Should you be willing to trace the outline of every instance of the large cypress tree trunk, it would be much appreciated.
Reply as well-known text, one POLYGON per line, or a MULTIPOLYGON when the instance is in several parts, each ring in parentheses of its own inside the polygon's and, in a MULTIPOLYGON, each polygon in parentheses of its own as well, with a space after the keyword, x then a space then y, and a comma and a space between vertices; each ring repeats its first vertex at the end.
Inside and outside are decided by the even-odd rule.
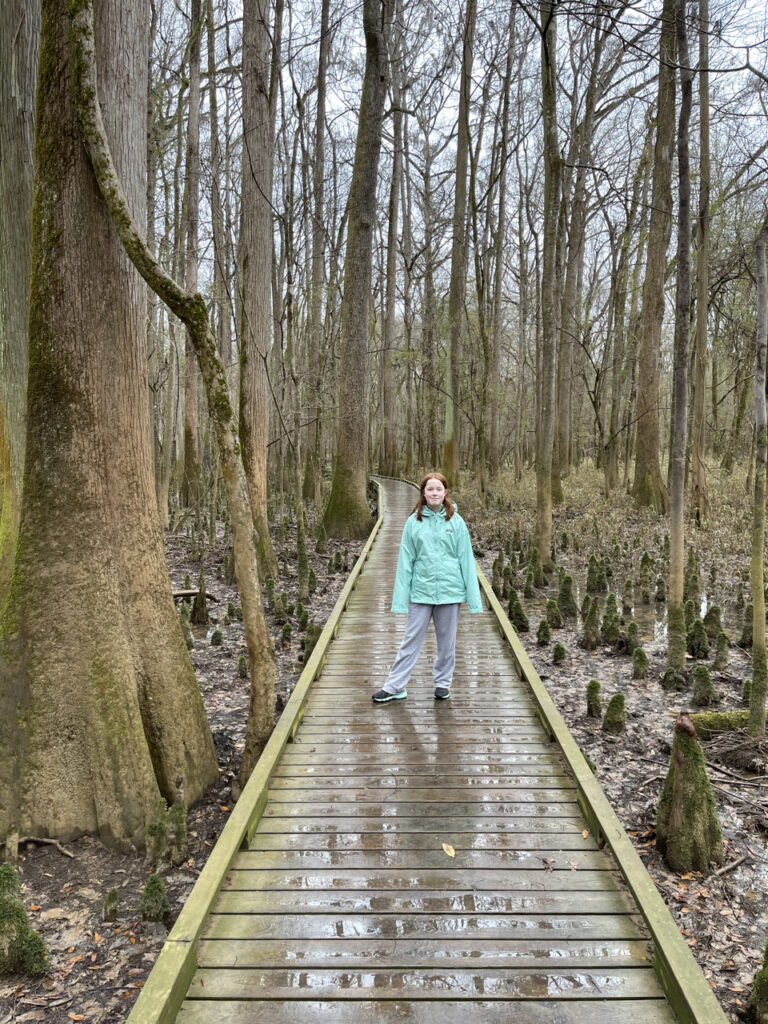
MULTIPOLYGON (((217 775, 215 752, 200 696, 173 605, 154 496, 147 376, 144 286, 127 259, 95 183, 74 114, 70 24, 64 4, 46 0, 42 9, 42 37, 36 132, 26 464, 20 529, 12 587, 3 613, 0 680, 0 835, 14 826, 27 834, 68 836, 91 831, 107 841, 143 843, 144 827, 160 794, 172 800, 181 777, 187 799, 196 800, 217 775)), ((146 21, 142 4, 100 0, 95 18, 106 126, 133 210, 144 211, 146 21)))
POLYGON ((664 283, 667 251, 672 225, 671 175, 674 133, 675 81, 675 23, 674 0, 664 0, 661 29, 657 124, 646 273, 643 287, 642 320, 638 372, 636 459, 633 494, 638 505, 654 507, 658 512, 667 512, 668 497, 659 462, 660 433, 659 428, 659 357, 664 306, 664 283))
POLYGON ((277 562, 270 536, 267 515, 267 461, 269 393, 267 366, 273 331, 272 288, 273 239, 272 234, 272 136, 269 101, 269 46, 268 3, 264 0, 246 0, 243 10, 243 179, 240 248, 241 275, 240 430, 245 468, 257 537, 257 549, 261 576, 277 576, 277 562))
POLYGON ((39 1, 9 0, 4 9, 5 28, 0 34, 0 214, 0 402, 0 605, 4 599, 13 564, 20 512, 25 436, 25 404, 27 365, 28 305, 30 261, 35 93, 40 27, 39 1))
POLYGON ((366 537, 372 528, 367 498, 369 427, 370 360, 368 351, 372 246, 375 221, 376 189, 387 73, 384 27, 389 0, 363 0, 363 20, 366 43, 366 60, 349 205, 349 219, 341 312, 341 341, 338 428, 335 466, 331 492, 324 518, 327 535, 343 538, 366 537))

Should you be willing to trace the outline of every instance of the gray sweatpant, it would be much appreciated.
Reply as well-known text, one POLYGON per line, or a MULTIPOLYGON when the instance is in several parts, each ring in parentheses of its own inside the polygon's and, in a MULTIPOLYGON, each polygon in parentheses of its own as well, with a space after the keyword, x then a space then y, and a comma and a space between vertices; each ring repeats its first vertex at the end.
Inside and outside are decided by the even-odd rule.
POLYGON ((405 689, 421 652, 430 620, 434 621, 437 644, 437 653, 433 671, 435 687, 450 688, 455 665, 455 649, 457 628, 461 603, 433 605, 409 603, 409 607, 404 637, 383 689, 390 693, 397 693, 405 689))

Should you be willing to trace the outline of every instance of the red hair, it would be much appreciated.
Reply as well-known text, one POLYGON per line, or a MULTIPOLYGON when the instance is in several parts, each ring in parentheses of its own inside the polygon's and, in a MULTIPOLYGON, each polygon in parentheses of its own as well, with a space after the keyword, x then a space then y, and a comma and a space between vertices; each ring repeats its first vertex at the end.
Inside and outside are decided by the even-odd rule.
POLYGON ((450 519, 454 513, 455 509, 453 504, 447 496, 448 484, 446 479, 440 472, 432 472, 424 476, 419 486, 420 492, 420 496, 413 510, 418 521, 422 521, 422 513, 424 508, 427 504, 425 496, 425 488, 429 480, 434 479, 438 480, 446 489, 446 495, 443 502, 446 514, 446 520, 450 519))

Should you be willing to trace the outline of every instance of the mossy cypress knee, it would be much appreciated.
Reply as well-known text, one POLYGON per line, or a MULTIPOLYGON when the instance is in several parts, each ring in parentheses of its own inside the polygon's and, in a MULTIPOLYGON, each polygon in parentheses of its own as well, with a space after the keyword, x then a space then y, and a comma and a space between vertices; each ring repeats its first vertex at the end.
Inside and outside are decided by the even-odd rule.
POLYGON ((718 701, 719 696, 715 688, 709 671, 706 666, 698 665, 693 671, 693 684, 692 699, 695 704, 700 707, 707 707, 718 701))
POLYGON ((739 643, 740 647, 748 649, 753 646, 753 606, 751 602, 746 605, 744 611, 743 628, 739 643))
POLYGON ((623 733, 626 729, 626 703, 624 694, 620 693, 616 693, 611 697, 606 710, 602 725, 603 730, 611 734, 616 735, 623 733))
POLYGON ((690 655, 698 660, 702 660, 709 657, 710 649, 707 633, 702 620, 700 618, 696 618, 688 632, 686 640, 687 650, 690 655))
POLYGON ((692 722, 684 713, 676 722, 669 768, 659 802, 656 825, 656 845, 671 869, 680 872, 698 871, 706 872, 712 864, 721 864, 723 860, 723 837, 716 813, 715 800, 707 774, 705 759, 692 722))
POLYGON ((764 948, 762 965, 755 974, 751 993, 748 1002, 748 1008, 752 1014, 752 1019, 762 1024, 768 1019, 768 939, 764 948))
POLYGON ((601 580, 600 565, 596 556, 591 554, 588 563, 586 587, 588 593, 600 592, 601 587, 601 580))
POLYGON ((0 975, 23 973, 32 976, 37 976, 46 972, 48 968, 48 956, 43 939, 31 929, 26 910, 21 899, 20 888, 17 875, 13 867, 8 863, 0 865, 0 975))
POLYGON ((623 649, 627 655, 632 656, 636 648, 640 646, 640 640, 639 627, 635 621, 631 620, 628 624, 625 632, 622 638, 623 645, 623 649))
POLYGON ((742 683, 741 702, 743 707, 749 707, 751 699, 752 682, 752 678, 745 678, 742 683))
POLYGON ((547 584, 547 580, 543 568, 540 553, 537 546, 533 544, 529 564, 529 568, 533 574, 533 583, 536 588, 544 588, 547 584))
POLYGON ((693 601, 689 599, 690 600, 685 601, 683 611, 684 611, 685 625, 686 633, 691 629, 696 618, 696 609, 693 601))
POLYGON ((693 548, 689 549, 687 562, 684 574, 684 600, 692 600, 696 606, 700 606, 701 596, 701 587, 699 575, 699 560, 693 548))
POLYGON ((534 571, 529 567, 526 574, 523 592, 525 598, 531 598, 535 596, 534 577, 534 571))
POLYGON ((574 592, 574 584, 573 577, 569 574, 565 574, 560 583, 557 601, 560 611, 564 618, 576 618, 578 613, 578 609, 574 592))
POLYGON ((717 636, 715 643, 715 652, 713 660, 713 670, 718 671, 722 671, 727 667, 729 658, 729 639, 726 633, 720 632, 717 636))
POLYGON ((594 718, 600 718, 602 714, 601 685, 597 679, 591 679, 587 686, 586 692, 587 716, 594 718))
POLYGON ((558 642, 554 644, 552 653, 553 659, 553 663, 557 665, 565 661, 567 655, 567 651, 565 647, 562 643, 558 642))
POLYGON ((623 614, 627 615, 631 614, 634 603, 634 583, 631 578, 627 578, 624 584, 622 598, 622 610, 623 614))
POLYGON ((152 922, 160 922, 168 924, 171 917, 171 908, 163 881, 156 873, 152 873, 146 883, 139 904, 139 910, 142 920, 152 922))
POLYGON ((593 598, 589 593, 585 593, 580 609, 580 614, 583 622, 585 621, 591 610, 593 598))
POLYGON ((620 625, 620 619, 616 602, 615 594, 613 592, 608 595, 600 628, 600 632, 601 640, 604 645, 614 646, 619 642, 621 630, 620 625))
POLYGON ((546 618, 540 620, 537 630, 537 644, 540 646, 548 646, 551 641, 551 629, 546 618))
POLYGON ((715 639, 722 631, 721 610, 718 605, 714 604, 709 606, 703 620, 707 634, 710 639, 715 639))
POLYGON ((640 646, 636 646, 632 653, 632 657, 633 679, 639 680, 643 680, 647 678, 649 669, 649 661, 646 651, 640 646))
POLYGON ((328 543, 327 534, 323 522, 321 521, 316 540, 315 549, 316 553, 321 554, 327 553, 328 549, 328 543))
POLYGON ((285 622, 280 629, 279 638, 280 646, 284 649, 290 641, 293 632, 291 624, 289 622, 285 622))
POLYGON ((547 600, 546 609, 546 615, 547 621, 552 628, 561 628, 563 624, 563 617, 556 599, 551 598, 547 600))
POLYGON ((211 646, 222 646, 223 642, 223 632, 219 629, 215 629, 211 634, 210 641, 211 646))
POLYGON ((668 667, 665 671, 662 678, 662 689, 669 691, 681 691, 687 689, 688 685, 688 681, 682 672, 672 667, 668 667))
POLYGON ((202 626, 208 625, 209 617, 207 609, 207 600, 204 575, 201 570, 199 577, 198 586, 198 592, 194 599, 190 619, 192 624, 202 626))
POLYGON ((105 922, 113 923, 117 920, 119 902, 119 893, 117 888, 111 888, 105 895, 103 903, 103 918, 105 922))
POLYGON ((666 584, 663 576, 659 576, 656 581, 655 596, 656 603, 666 603, 666 584))
POLYGON ((580 644, 586 650, 594 650, 599 646, 600 640, 599 603, 597 598, 592 598, 590 609, 585 619, 580 644))
POLYGON ((527 615, 516 591, 510 600, 509 619, 515 629, 519 632, 528 632, 530 628, 527 615))

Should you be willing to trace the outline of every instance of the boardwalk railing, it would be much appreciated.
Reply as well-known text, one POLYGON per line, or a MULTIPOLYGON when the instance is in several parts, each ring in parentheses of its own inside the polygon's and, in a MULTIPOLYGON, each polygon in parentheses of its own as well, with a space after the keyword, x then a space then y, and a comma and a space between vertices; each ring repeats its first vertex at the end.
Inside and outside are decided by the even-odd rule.
MULTIPOLYGON (((558 762, 563 766, 558 771, 564 776, 572 795, 569 797, 573 811, 567 814, 577 814, 580 809, 591 838, 582 840, 581 823, 576 832, 578 843, 590 843, 595 852, 580 854, 585 864, 589 859, 604 858, 608 870, 582 872, 582 878, 602 876, 606 881, 587 885, 571 883, 568 870, 560 871, 560 883, 556 886, 560 891, 557 895, 562 905, 569 908, 565 913, 577 913, 573 899, 580 888, 585 898, 600 895, 594 891, 594 885, 613 885, 613 890, 620 884, 612 880, 614 864, 621 872, 639 913, 643 917, 652 942, 653 967, 659 984, 653 980, 654 972, 648 968, 646 960, 645 970, 637 973, 647 974, 653 982, 643 990, 650 993, 651 987, 657 991, 644 1003, 643 997, 631 997, 633 1010, 629 1010, 629 1002, 623 1006, 621 1000, 607 1005, 611 998, 602 995, 602 989, 595 990, 594 972, 590 981, 585 971, 586 982, 580 980, 578 968, 571 968, 569 977, 575 987, 570 991, 559 991, 557 978, 550 973, 550 980, 556 986, 551 995, 547 995, 547 971, 537 977, 544 982, 544 1001, 536 1004, 515 1002, 517 998, 528 999, 521 986, 517 989, 517 995, 503 995, 497 997, 507 1001, 494 1004, 483 1004, 487 1009, 479 1007, 480 1017, 472 1017, 472 1020, 510 1020, 551 1022, 555 1019, 570 1023, 572 1021, 607 1021, 607 1019, 618 1023, 631 1018, 634 1021, 653 1020, 670 1020, 673 1012, 680 1024, 725 1024, 726 1018, 639 857, 540 679, 484 575, 478 572, 488 609, 494 614, 497 627, 508 647, 504 648, 497 638, 488 646, 488 638, 493 631, 490 622, 474 634, 477 638, 474 647, 483 648, 485 671, 496 663, 487 659, 501 657, 508 663, 508 654, 511 653, 514 669, 528 692, 534 706, 526 711, 527 719, 535 723, 539 719, 545 735, 537 724, 538 748, 546 749, 546 740, 549 738, 553 752, 556 751, 558 762), (555 1002, 547 1001, 563 997, 555 1009, 555 1002), (666 1008, 663 997, 666 996, 670 1008, 666 1008), (597 851, 596 845, 603 847, 603 851, 597 851), (491 650, 501 652, 492 655, 491 650), (658 1008, 663 1003, 665 1009, 658 1008), (607 850, 613 856, 609 858, 607 850)), ((373 822, 380 831, 376 834, 380 838, 390 836, 393 839, 371 845, 382 851, 382 859, 388 856, 387 852, 401 850, 400 839, 412 838, 413 841, 402 845, 403 850, 426 851, 418 854, 418 863, 426 866, 421 874, 415 867, 393 869, 386 866, 390 861, 381 860, 378 887, 375 886, 375 902, 379 907, 388 907, 390 898, 404 904, 418 899, 418 890, 413 890, 413 900, 408 892, 387 892, 387 886, 396 884, 402 887, 402 880, 412 886, 422 877, 433 879, 445 877, 448 888, 451 888, 460 906, 465 906, 460 893, 469 893, 469 903, 474 904, 471 894, 477 892, 478 898, 487 895, 492 903, 495 895, 488 890, 488 884, 471 881, 474 876, 468 869, 474 856, 479 865, 486 849, 492 863, 502 870, 479 871, 477 876, 486 875, 486 882, 490 876, 500 876, 509 872, 506 877, 513 878, 516 863, 523 867, 523 860, 528 864, 529 889, 520 888, 517 882, 504 883, 513 887, 518 886, 516 896, 514 893, 508 907, 499 917, 498 950, 501 957, 499 964, 507 962, 513 967, 515 955, 509 937, 503 938, 504 933, 502 926, 509 928, 518 925, 524 931, 526 926, 526 918, 515 915, 513 905, 528 905, 530 895, 546 888, 546 884, 535 880, 542 879, 540 863, 538 873, 529 869, 540 859, 537 848, 526 852, 521 845, 506 846, 506 839, 511 836, 516 844, 524 831, 556 833, 556 822, 549 822, 537 830, 535 825, 518 828, 513 821, 510 827, 518 829, 516 838, 511 833, 497 835, 500 845, 489 844, 482 837, 479 843, 474 844, 464 825, 460 837, 469 842, 469 849, 460 851, 464 857, 461 868, 456 860, 456 870, 444 876, 441 871, 435 871, 432 850, 432 834, 426 818, 423 823, 413 816, 423 813, 412 809, 424 807, 423 815, 462 814, 471 815, 478 812, 469 810, 468 797, 485 781, 477 773, 484 773, 482 765, 486 756, 484 749, 465 746, 463 754, 457 751, 451 755, 459 765, 462 756, 470 762, 467 778, 464 782, 465 796, 446 798, 447 800, 464 800, 451 806, 467 808, 462 810, 441 811, 434 792, 422 788, 430 783, 431 776, 424 775, 424 771, 433 773, 438 780, 441 772, 457 772, 459 768, 445 767, 445 760, 428 753, 424 762, 427 767, 417 767, 412 759, 416 754, 401 757, 398 768, 396 764, 400 756, 394 753, 403 737, 399 737, 395 723, 399 722, 402 731, 409 725, 406 749, 429 751, 435 740, 433 711, 427 707, 418 685, 414 688, 412 713, 403 708, 391 710, 407 712, 405 716, 388 718, 387 711, 384 718, 374 716, 373 722, 366 714, 361 718, 363 704, 371 705, 368 694, 359 692, 370 680, 349 680, 342 683, 333 680, 346 680, 344 664, 359 665, 360 657, 354 658, 359 648, 362 651, 366 645, 377 652, 380 660, 385 649, 380 640, 371 641, 371 622, 366 616, 370 613, 360 611, 351 614, 349 627, 341 634, 339 646, 352 654, 332 654, 327 671, 318 684, 321 693, 326 693, 325 704, 317 696, 312 697, 312 709, 325 707, 324 713, 326 723, 331 720, 332 730, 355 728, 363 734, 373 736, 372 730, 383 728, 382 739, 378 741, 397 741, 388 748, 393 753, 386 755, 389 765, 383 762, 383 756, 372 752, 361 755, 361 775, 364 776, 361 783, 372 788, 368 791, 374 795, 381 788, 382 780, 378 777, 385 774, 388 777, 383 781, 394 784, 394 788, 387 787, 389 797, 382 810, 375 810, 374 799, 381 799, 372 795, 369 802, 362 804, 359 814, 366 825, 356 825, 352 818, 344 819, 352 824, 338 829, 329 824, 333 841, 329 847, 315 846, 314 843, 306 846, 306 850, 330 849, 339 852, 327 855, 327 860, 305 861, 317 865, 318 863, 332 865, 349 863, 357 866, 352 871, 351 868, 339 869, 338 877, 353 875, 360 886, 360 869, 366 858, 347 860, 346 850, 357 849, 346 845, 341 840, 354 839, 355 836, 337 834, 342 831, 355 833, 364 828, 370 830, 373 822), (401 813, 397 804, 390 801, 393 796, 396 796, 400 786, 405 787, 404 799, 412 803, 403 805, 403 813, 412 817, 403 819, 404 834, 401 837, 393 832, 401 813), (344 706, 336 702, 353 701, 358 710, 348 715, 343 711, 341 723, 328 710, 328 700, 332 701, 331 707, 344 706), (328 696, 329 690, 322 687, 326 677, 331 676, 329 685, 335 696, 328 696), (408 783, 411 782, 416 790, 408 795, 408 783), (376 815, 387 814, 387 818, 377 819, 376 815), (385 877, 395 880, 381 881, 385 877), (501 854, 491 854, 497 849, 501 854), (421 729, 423 734, 412 730, 421 729), (510 958, 505 962, 504 955, 510 958), (344 635, 351 634, 344 640, 344 635), (373 723, 378 720, 379 726, 373 723)), ((382 528, 382 494, 380 492, 379 517, 311 656, 251 777, 163 948, 129 1018, 129 1024, 170 1024, 176 1016, 186 996, 198 966, 198 948, 209 917, 227 876, 244 876, 258 867, 259 858, 265 856, 256 852, 244 855, 258 830, 256 838, 263 840, 260 847, 257 843, 253 851, 279 849, 263 841, 279 838, 276 818, 290 813, 300 813, 297 807, 292 812, 287 811, 286 799, 295 801, 300 798, 285 795, 298 784, 299 774, 293 768, 285 774, 283 769, 277 770, 281 758, 291 760, 291 757, 285 752, 286 745, 296 737, 296 746, 302 753, 301 761, 306 764, 305 757, 314 758, 313 749, 325 743, 320 737, 317 718, 309 721, 309 726, 302 729, 301 735, 296 736, 313 681, 321 674, 332 637, 337 633, 345 611, 377 536, 382 528), (266 808, 270 784, 274 787, 270 800, 278 800, 268 806, 271 808, 280 808, 275 819, 268 816, 274 812, 266 808), (299 741, 307 733, 306 742, 299 741)), ((414 995, 411 998, 419 1001, 418 1015, 412 1017, 405 993, 400 995, 382 989, 387 976, 385 962, 382 974, 377 983, 373 983, 372 995, 369 998, 361 990, 341 992, 342 1003, 321 1002, 332 997, 322 996, 320 978, 322 969, 314 976, 314 982, 306 987, 306 1000, 321 1000, 316 1006, 317 1017, 311 1018, 330 1022, 330 1024, 337 1024, 330 1007, 337 1006, 338 1020, 367 1022, 366 1012, 374 1012, 374 1016, 381 1014, 382 1003, 360 1003, 358 1009, 349 1003, 340 1011, 345 995, 354 999, 370 998, 379 1001, 390 998, 398 1001, 395 1017, 386 1016, 386 1020, 443 1021, 451 1012, 465 1015, 466 1002, 458 1009, 459 1003, 440 1003, 440 1000, 457 998, 457 994, 451 995, 450 986, 452 985, 450 963, 466 964, 466 957, 472 957, 469 950, 472 941, 478 942, 478 946, 493 951, 492 931, 485 942, 479 942, 477 936, 463 936, 461 932, 454 933, 453 929, 458 925, 454 917, 444 911, 435 911, 435 935, 442 934, 452 940, 448 945, 455 949, 457 939, 461 948, 463 937, 468 945, 464 959, 441 961, 448 964, 448 974, 437 980, 437 988, 435 988, 435 971, 425 970, 425 987, 422 990, 411 967, 408 974, 414 995), (312 984, 316 986, 316 995, 312 994, 312 984)), ((210 949, 208 955, 208 973, 204 970, 197 975, 194 985, 195 997, 186 1005, 189 1009, 195 1005, 195 1000, 210 999, 210 1009, 204 1012, 199 1020, 228 1020, 225 1003, 218 1004, 215 993, 217 990, 210 962, 210 949), (212 982, 211 987, 206 986, 206 978, 212 982), (217 1009, 220 1005, 222 1017, 217 1009)), ((497 775, 500 772, 500 777, 487 779, 489 788, 478 797, 483 808, 494 807, 491 813, 495 815, 491 820, 494 824, 482 826, 497 831, 498 829, 507 829, 505 806, 512 806, 510 803, 493 805, 493 801, 502 797, 494 797, 492 788, 501 789, 514 783, 513 775, 496 768, 497 775)), ((260 996, 258 957, 252 963, 251 974, 257 973, 253 981, 247 979, 247 956, 240 960, 239 954, 234 954, 234 960, 229 959, 222 966, 228 963, 243 969, 243 989, 252 995, 243 994, 242 998, 259 1000, 260 998, 284 1000, 285 996, 260 996)), ((458 698, 460 703, 456 706, 457 723, 464 717, 467 731, 475 735, 473 722, 483 711, 473 711, 475 705, 466 703, 466 696, 458 698)), ((344 913, 337 909, 335 927, 342 927, 342 932, 346 936, 349 934, 342 927, 348 919, 351 933, 357 935, 353 909, 354 901, 347 900, 343 891, 338 896, 344 898, 343 905, 351 908, 344 913), (349 919, 344 914, 353 914, 349 919)), ((338 787, 348 785, 349 779, 355 780, 356 768, 354 759, 348 759, 346 765, 340 763, 335 768, 338 787)), ((472 986, 482 982, 482 971, 474 978, 463 966, 458 972, 469 989, 458 991, 458 998, 473 999, 472 986)), ((451 902, 452 892, 446 892, 439 900, 437 892, 428 893, 422 909, 422 920, 428 919, 429 906, 451 902)), ((340 806, 351 807, 349 804, 315 803, 315 815, 323 813, 321 807, 331 816, 356 813, 352 809, 342 812, 340 806)), ((227 913, 233 913, 232 908, 238 905, 238 900, 247 893, 238 891, 237 877, 226 894, 227 913)), ((328 765, 333 763, 333 750, 338 749, 338 740, 326 745, 327 749, 323 759, 325 767, 317 769, 317 775, 330 777, 328 765)), ((382 956, 386 943, 368 943, 371 949, 379 950, 370 954, 374 957, 366 968, 372 978, 376 971, 376 956, 382 956)), ((252 1012, 248 1007, 255 1003, 246 1003, 236 1020, 266 1020, 256 1008, 252 1012)), ((555 958, 568 955, 566 948, 574 944, 567 941, 560 944, 564 947, 558 954, 557 930, 552 934, 554 953, 550 954, 555 958)), ((388 541, 383 549, 391 566, 393 535, 388 527, 384 538, 388 541)), ((541 936, 541 928, 554 927, 546 917, 547 911, 538 910, 540 924, 536 925, 537 934, 541 936)), ((301 873, 296 870, 304 862, 302 854, 293 854, 291 862, 296 865, 291 869, 292 877, 299 878, 301 873)), ((292 906, 290 900, 294 897, 299 901, 303 894, 283 891, 281 906, 292 906)), ((509 978, 509 985, 514 987, 515 983, 512 976, 522 977, 525 972, 510 970, 498 977, 509 978)), ((297 936, 297 946, 305 950, 308 942, 313 945, 310 934, 297 936)), ((501 734, 506 729, 501 718, 491 729, 492 734, 501 734)), ((613 973, 627 979, 636 972, 630 967, 613 973)), ((292 947, 287 932, 275 946, 292 947)), ((294 1020, 293 1011, 283 1002, 283 1012, 289 1015, 280 1019, 294 1020)), ((315 867, 306 870, 331 877, 333 872, 315 867)), ((515 699, 526 703, 529 700, 518 684, 515 692, 521 691, 515 699)), ((382 631, 392 633, 388 624, 380 622, 377 630, 380 638, 382 631)), ((380 609, 383 604, 381 592, 375 586, 373 589, 377 591, 376 609, 380 609)), ((397 853, 391 863, 410 865, 413 862, 399 858, 397 853)), ((342 794, 335 798, 341 802, 353 798, 354 789, 349 790, 349 797, 342 794)), ((441 720, 448 731, 445 734, 446 743, 450 732, 450 719, 441 720)), ((389 915, 391 924, 398 928, 398 914, 389 915)), ((482 691, 487 701, 493 688, 489 685, 482 691)), ((441 940, 436 943, 441 956, 445 951, 442 947, 447 944, 441 940)), ((520 714, 519 711, 508 711, 506 721, 513 721, 511 716, 520 714)), ((431 940, 421 940, 425 950, 435 943, 431 940)), ((240 984, 239 981, 232 982, 232 970, 224 971, 230 979, 228 984, 240 984)), ((273 911, 271 921, 279 921, 281 912, 273 911)), ((512 677, 512 666, 499 668, 499 672, 506 671, 512 677)), ((306 782, 314 767, 304 769, 306 782)), ((469 913, 466 910, 460 911, 459 918, 466 919, 469 913)), ((445 823, 447 828, 448 818, 436 818, 431 820, 445 823)), ((500 755, 490 754, 491 762, 498 757, 500 761, 505 761, 500 755)), ((565 842, 559 849, 576 849, 565 842)), ((400 501, 405 507, 407 495, 401 494, 400 501)), ((361 591, 371 590, 365 582, 361 585, 361 591)), ((457 775, 451 777, 454 779, 454 786, 462 779, 457 775)), ((484 995, 474 996, 477 999, 488 998, 488 991, 484 995)), ((472 658, 471 644, 465 657, 472 658)), ((376 555, 376 563, 381 564, 381 554, 376 555)), ((538 799, 536 792, 532 790, 531 799, 538 799)), ((393 964, 402 964, 402 960, 387 961, 393 964)), ((524 823, 536 820, 525 816, 524 823)), ((491 832, 486 831, 486 838, 492 840, 491 832)), ((347 954, 340 952, 342 964, 347 954)), ((400 974, 398 984, 407 976, 400 974)), ((295 846, 295 850, 305 849, 302 845, 295 846)), ((383 753, 387 745, 370 750, 381 749, 383 753)), ((472 817, 461 819, 468 822, 474 820, 472 817)), ((194 1011, 190 1019, 198 1020, 194 1011)), ((323 913, 327 917, 328 902, 323 913)), ((637 925, 631 925, 637 935, 637 925)), ((418 940, 406 940, 405 945, 418 940)), ((264 1005, 264 1012, 268 1012, 268 1004, 264 1005)), ((387 580, 386 588, 389 589, 391 581, 387 580)), ((535 755, 548 758, 550 754, 535 755)), ((432 704, 431 693, 427 703, 432 704)), ((334 800, 332 793, 326 799, 334 800)), ((333 880, 327 883, 333 889, 333 880)), ((260 882, 255 888, 264 888, 260 882)), ((555 876, 544 874, 545 879, 555 876)), ((367 800, 363 790, 362 800, 367 800)), ((561 915, 564 913, 563 909, 556 912, 561 915)), ((565 817, 557 820, 565 823, 565 817)), ((306 890, 304 898, 311 894, 306 890)), ((287 993, 295 997, 299 993, 287 993)), ((309 957, 306 964, 314 961, 309 957)), ((295 908, 290 913, 295 917, 295 908)), ((275 929, 270 925, 272 935, 275 929)), ((228 937, 234 933, 227 931, 228 937)), ((552 853, 547 856, 560 856, 552 853)), ((313 974, 308 970, 307 977, 313 974)), ((525 718, 515 720, 524 722, 525 718)), ((586 911, 587 915, 595 911, 586 911)), ((532 809, 534 804, 527 804, 532 809)), ((393 941, 393 948, 398 944, 393 941)), ((534 998, 541 999, 538 994, 534 998)), ((322 783, 322 778, 316 780, 322 783)))

